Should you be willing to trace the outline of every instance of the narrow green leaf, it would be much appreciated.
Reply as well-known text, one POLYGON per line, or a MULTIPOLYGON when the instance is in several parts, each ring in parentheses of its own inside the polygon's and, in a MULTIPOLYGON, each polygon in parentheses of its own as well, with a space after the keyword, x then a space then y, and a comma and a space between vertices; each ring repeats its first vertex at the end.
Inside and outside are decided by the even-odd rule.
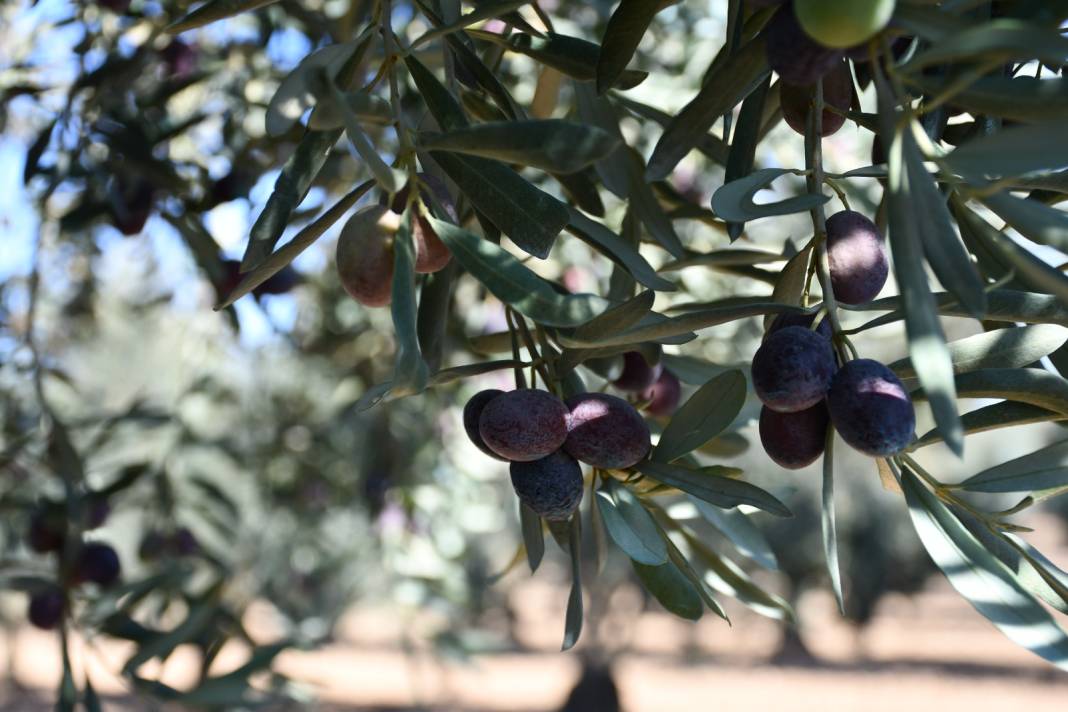
POLYGON ((748 515, 737 509, 724 509, 710 504, 699 498, 690 496, 691 500, 703 518, 730 540, 739 553, 769 570, 778 570, 779 566, 776 556, 763 534, 752 521, 748 515))
POLYGON ((643 474, 666 485, 673 487, 717 506, 728 509, 740 505, 749 505, 778 516, 787 517, 792 516, 790 510, 771 494, 748 482, 728 477, 723 475, 736 473, 737 470, 718 466, 704 467, 695 470, 680 466, 651 461, 644 461, 636 466, 637 470, 643 474))
POLYGON ((538 515, 525 504, 520 503, 520 512, 521 528, 528 564, 532 573, 536 572, 544 555, 544 537, 542 521, 538 515))
MULTIPOLYGON (((916 122, 912 122, 911 130, 906 130, 900 141, 900 157, 904 164, 902 169, 907 175, 905 181, 912 211, 912 224, 925 256, 942 285, 975 317, 979 318, 986 311, 986 296, 983 283, 955 230, 944 196, 924 166, 924 162, 913 133, 922 130, 916 122)), ((892 181, 898 167, 892 162, 890 168, 892 181)))
POLYGON ((688 620, 698 620, 702 616, 704 608, 702 598, 697 589, 678 568, 675 564, 670 562, 657 566, 647 566, 632 560, 633 568, 646 590, 653 595, 664 608, 675 615, 688 620))
POLYGON ((633 560, 639 563, 656 566, 666 563, 668 559, 667 550, 654 519, 629 489, 612 478, 606 478, 596 494, 599 508, 606 530, 622 551, 633 560))
MULTIPOLYGON (((1001 369, 984 369, 961 374, 956 377, 956 390, 960 398, 1000 398, 1026 403, 1050 410, 1068 417, 1068 381, 1046 370, 1031 368, 1003 368, 1001 369)), ((913 398, 925 398, 929 396, 922 391, 912 393, 913 398)))
POLYGON ((727 113, 755 89, 770 71, 767 62, 763 34, 738 49, 705 83, 698 94, 667 125, 652 154, 646 171, 647 179, 654 181, 665 179, 684 156, 701 142, 717 119, 727 113))
POLYGON ((85 708, 85 712, 103 712, 103 708, 100 699, 87 675, 83 695, 83 704, 85 708))
POLYGON ((56 706, 55 708, 57 712, 75 712, 75 707, 77 703, 77 689, 74 681, 69 658, 64 650, 64 660, 63 671, 58 692, 56 706))
POLYGON ((1062 169, 1068 167, 1068 148, 1064 139, 1066 123, 1063 119, 1008 128, 970 140, 949 153, 945 159, 954 171, 966 177, 996 177, 1062 169))
POLYGON ((465 230, 427 215, 428 221, 459 263, 499 299, 540 324, 551 326, 574 327, 589 321, 607 306, 604 301, 592 295, 571 295, 558 292, 504 249, 465 230))
MULTIPOLYGON (((343 93, 343 105, 356 116, 359 121, 379 125, 386 125, 394 121, 389 103, 381 98, 363 91, 353 91, 343 93)), ((341 108, 336 101, 319 101, 308 119, 308 128, 313 131, 334 130, 345 126, 341 108)))
MULTIPOLYGON (((761 135, 761 119, 765 110, 765 105, 771 81, 769 74, 747 98, 742 102, 730 147, 725 173, 724 182, 728 184, 749 175, 753 169, 756 149, 761 135)), ((729 239, 733 242, 744 232, 744 222, 732 222, 727 225, 729 239)))
POLYGON ((727 248, 706 253, 689 252, 684 258, 663 264, 657 271, 662 272, 671 272, 697 266, 705 267, 738 266, 747 266, 783 262, 788 258, 775 251, 751 248, 727 248))
MULTIPOLYGON (((1068 115, 1068 78, 1057 77, 1038 79, 1028 76, 989 76, 981 78, 953 95, 952 104, 976 115, 987 115, 1023 121, 1039 121, 1061 119, 1068 115)), ((934 77, 917 75, 909 78, 909 83, 917 85, 926 95, 937 96, 955 80, 949 77, 934 77)))
POLYGON ((481 21, 502 17, 523 6, 529 4, 530 0, 500 0, 494 2, 484 3, 469 13, 461 16, 455 21, 440 25, 427 32, 411 43, 412 49, 426 42, 455 32, 481 21))
POLYGON ((396 341, 396 353, 391 391, 391 396, 397 398, 422 392, 427 386, 428 370, 420 352, 417 325, 418 312, 415 279, 415 249, 409 226, 413 217, 410 212, 405 215, 400 228, 394 237, 394 271, 392 285, 392 296, 390 306, 396 341))
POLYGON ((650 0, 622 0, 607 23, 599 54, 596 71, 596 86, 598 94, 603 94, 615 85, 626 68, 656 13, 663 7, 663 3, 650 0))
POLYGON ((951 360, 923 263, 923 230, 918 224, 927 218, 917 213, 914 203, 913 176, 903 155, 903 144, 907 140, 915 151, 911 133, 896 136, 891 148, 888 204, 889 208, 889 242, 893 256, 894 273, 898 282, 905 315, 910 357, 921 383, 930 395, 933 413, 947 445, 959 456, 963 450, 963 433, 957 408, 951 360))
POLYGON ((340 135, 340 131, 306 132, 294 152, 287 161, 276 181, 273 191, 260 215, 252 227, 249 242, 242 260, 241 270, 247 272, 258 267, 268 258, 288 224, 293 212, 303 200, 340 135))
POLYGON ((842 581, 839 563, 836 519, 834 505, 833 456, 834 429, 829 427, 826 436, 826 445, 823 457, 823 468, 821 522, 822 538, 825 560, 834 595, 840 612, 845 615, 844 597, 842 590, 842 581))
POLYGON ((619 146, 618 139, 600 128, 557 119, 488 122, 453 130, 442 134, 424 135, 419 142, 424 150, 444 150, 530 166, 551 172, 574 173, 607 156, 619 146))
MULTIPOLYGON (((477 38, 502 44, 512 51, 521 53, 576 80, 586 82, 595 80, 601 49, 599 45, 582 39, 556 33, 548 33, 545 37, 539 38, 524 34, 515 34, 508 38, 488 32, 470 32, 477 38)), ((648 72, 625 70, 620 75, 615 85, 618 89, 628 89, 638 85, 648 76, 648 72)))
POLYGON ((790 605, 779 597, 769 593, 756 584, 743 569, 729 559, 719 555, 697 537, 695 533, 684 527, 680 527, 680 531, 685 538, 687 543, 705 565, 704 580, 710 587, 719 592, 735 598, 759 614, 777 620, 795 622, 795 615, 790 605))
POLYGON ((270 100, 265 117, 266 132, 269 136, 278 137, 291 129, 306 111, 320 101, 327 100, 336 108, 347 106, 347 102, 338 103, 329 93, 329 86, 320 79, 324 76, 331 82, 337 77, 342 68, 358 49, 360 39, 347 42, 328 45, 309 54, 286 76, 270 100))
POLYGON ((1068 276, 1041 259, 1008 236, 996 230, 983 219, 959 202, 954 209, 962 235, 979 258, 981 266, 983 254, 989 255, 989 259, 997 263, 999 271, 994 276, 1001 277, 1011 270, 1015 272, 1014 281, 1029 290, 1047 292, 1055 296, 1064 304, 1068 304, 1068 276))
POLYGON ((437 373, 441 366, 447 337, 448 317, 450 310, 452 288, 458 272, 456 264, 451 261, 446 267, 425 277, 420 293, 417 327, 420 351, 431 373, 437 373))
POLYGON ((573 516, 569 527, 568 546, 571 562, 572 585, 568 599, 567 610, 565 616, 565 631, 561 651, 570 650, 578 641, 583 623, 583 611, 581 569, 581 520, 579 516, 573 516))
POLYGON ((392 196, 406 180, 404 174, 390 167, 380 156, 362 128, 358 118, 349 106, 342 92, 327 76, 324 81, 328 86, 335 106, 339 108, 350 144, 381 187, 392 196))
POLYGON ((984 59, 992 57, 1001 57, 1007 62, 1011 60, 1028 61, 1038 59, 1051 64, 1060 65, 1068 55, 1068 38, 1063 37, 1056 29, 1043 27, 1015 19, 1003 18, 973 26, 961 32, 947 36, 924 51, 918 53, 900 69, 907 73, 918 73, 925 67, 961 59, 977 57, 984 59))
POLYGON ((925 548, 956 590, 969 601, 978 612, 997 626, 1007 637, 1062 669, 1068 670, 1068 639, 1045 610, 1014 579, 1010 571, 974 538, 937 497, 924 487, 916 476, 906 468, 903 472, 902 484, 914 526, 925 548))
MULTIPOLYGON (((1060 420, 1068 417, 1039 406, 1009 400, 982 407, 964 414, 961 417, 964 434, 970 434, 1008 427, 1060 420)), ((943 440, 940 431, 936 428, 924 434, 912 448, 917 449, 943 440)))
MULTIPOLYGON (((1054 351, 1068 340, 1068 329, 1054 324, 1040 324, 1022 327, 997 329, 952 342, 947 345, 955 374, 986 368, 1020 368, 1031 364, 1054 351)), ((890 367, 901 378, 914 378, 916 374, 908 358, 891 363, 890 367)))
POLYGON ((969 491, 994 493, 1013 492, 1029 492, 1068 486, 1068 440, 1064 440, 982 471, 960 483, 959 487, 969 491))
POLYGON ((542 259, 547 257, 557 236, 570 219, 568 207, 552 196, 536 187, 506 165, 485 158, 433 151, 432 156, 478 210, 525 252, 542 259))
POLYGON ((422 99, 442 130, 451 130, 469 125, 467 119, 460 104, 444 85, 410 52, 405 58, 405 63, 422 99))
POLYGON ((233 16, 260 8, 278 1, 279 0, 209 0, 177 21, 166 27, 164 31, 171 34, 176 34, 212 23, 233 16))
MULTIPOLYGON (((1003 289, 991 289, 987 295, 987 309, 983 316, 984 320, 1004 322, 1050 323, 1068 326, 1068 309, 1053 296, 1017 290, 1003 289)), ((887 297, 861 305, 839 305, 845 308, 857 311, 885 311, 901 309, 903 300, 899 297, 887 297)), ((967 316, 954 297, 946 292, 933 295, 939 313, 946 316, 967 316)), ((901 316, 888 315, 895 320, 901 316)))
POLYGON ((627 179, 627 196, 631 209, 657 243, 676 258, 684 257, 685 250, 674 228, 671 220, 664 211, 659 201, 644 177, 644 163, 640 154, 632 148, 626 147, 615 156, 620 156, 620 162, 627 179))
POLYGON ((1058 209, 1030 199, 1018 198, 1006 192, 1001 192, 981 198, 984 204, 1013 227, 1022 235, 1031 240, 1055 248, 1068 253, 1068 214, 1058 209))
POLYGON ((658 341, 725 323, 732 322, 745 317, 784 312, 800 312, 804 310, 788 305, 769 301, 767 297, 739 297, 706 304, 687 313, 670 318, 654 320, 634 327, 613 336, 606 336, 594 341, 585 342, 562 335, 561 340, 566 346, 575 348, 598 347, 633 344, 648 341, 658 341))
POLYGON ((730 370, 711 379, 692 395, 682 407, 674 414, 662 433, 651 455, 652 459, 666 463, 671 462, 695 450, 724 431, 735 420, 745 402, 747 387, 745 375, 739 370, 730 370))
POLYGON ((673 283, 659 276, 638 250, 621 237, 602 224, 588 217, 575 208, 569 206, 570 218, 566 229, 606 255, 629 272, 636 280, 646 287, 660 291, 675 291, 676 287, 673 283))
POLYGON ((216 617, 218 610, 214 605, 201 604, 193 607, 183 621, 169 631, 165 631, 140 644, 135 654, 128 659, 123 668, 124 675, 136 672, 141 665, 155 658, 166 659, 176 647, 191 641, 208 627, 216 617))
POLYGON ((655 300, 655 293, 651 291, 645 291, 623 303, 607 310, 574 331, 577 339, 595 339, 604 334, 614 333, 627 328, 637 322, 649 313, 655 300))
POLYGON ((250 272, 246 274, 230 294, 213 308, 217 311, 229 306, 283 269, 308 247, 321 237, 326 231, 342 218, 347 211, 365 194, 374 186, 373 181, 367 181, 344 196, 312 223, 304 228, 290 241, 277 251, 268 255, 250 272))
POLYGON ((824 195, 805 194, 775 202, 756 204, 753 200, 756 193, 769 187, 774 180, 782 176, 796 173, 793 169, 769 168, 755 171, 744 177, 723 185, 713 194, 711 206, 716 215, 725 221, 742 223, 761 218, 809 211, 814 207, 828 202, 830 198, 824 195))

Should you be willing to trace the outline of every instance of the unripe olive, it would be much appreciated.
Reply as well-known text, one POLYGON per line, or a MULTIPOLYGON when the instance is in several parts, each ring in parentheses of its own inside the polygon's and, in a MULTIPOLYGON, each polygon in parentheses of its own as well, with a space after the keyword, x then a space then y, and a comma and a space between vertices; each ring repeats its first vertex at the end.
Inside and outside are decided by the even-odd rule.
POLYGON ((342 230, 337 243, 336 262, 339 278, 343 287, 356 300, 367 307, 377 307, 389 305, 392 297, 392 283, 394 267, 393 237, 379 224, 379 220, 387 209, 382 206, 374 205, 365 208, 355 214, 346 224, 342 230))

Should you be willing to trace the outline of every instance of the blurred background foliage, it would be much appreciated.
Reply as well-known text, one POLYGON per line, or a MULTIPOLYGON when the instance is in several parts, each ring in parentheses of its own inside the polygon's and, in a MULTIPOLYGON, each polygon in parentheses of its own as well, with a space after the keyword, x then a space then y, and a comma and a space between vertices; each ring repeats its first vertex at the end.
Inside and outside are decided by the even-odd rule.
MULTIPOLYGON (((509 595, 517 575, 497 581, 520 541, 514 500, 503 466, 482 456, 464 437, 457 406, 482 387, 508 387, 504 371, 361 411, 356 405, 369 388, 390 378, 394 347, 389 313, 364 309, 345 296, 331 267, 337 227, 263 288, 217 314, 209 308, 232 289, 251 224, 302 134, 300 125, 273 139, 264 132, 265 109, 279 83, 309 51, 352 36, 372 9, 369 0, 287 0, 174 38, 160 30, 188 10, 185 3, 142 0, 83 2, 9 0, 0 5, 0 234, 0 499, 5 623, 18 627, 24 619, 25 595, 55 580, 54 565, 25 546, 32 516, 48 503, 87 508, 94 497, 106 499, 111 515, 87 536, 114 544, 123 565, 122 589, 78 591, 73 610, 76 627, 138 642, 150 658, 191 640, 202 654, 201 698, 182 696, 130 671, 135 685, 165 698, 225 706, 248 702, 247 678, 284 646, 312 647, 330 640, 339 616, 357 600, 388 601, 418 636, 452 655, 523 647, 509 595), (212 679, 210 665, 227 640, 243 641, 257 656, 243 676, 212 679), (244 628, 244 613, 254 601, 269 601, 281 634, 266 642, 244 628), (72 485, 71 468, 86 474, 72 485)), ((917 590, 931 571, 896 496, 882 492, 869 459, 845 453, 839 504, 848 616, 862 627, 884 592, 917 590)), ((727 2, 681 2, 661 11, 638 50, 638 64, 656 77, 627 93, 637 111, 620 123, 628 142, 646 152, 659 129, 642 105, 672 113, 694 92, 725 34, 727 2)), ((767 583, 790 600, 827 582, 819 536, 818 484, 813 472, 785 473, 747 450, 759 403, 749 402, 735 431, 710 443, 709 454, 739 463, 794 511, 794 519, 753 518, 766 531, 781 568, 767 583)), ((443 359, 450 365, 473 361, 472 338, 504 329, 504 308, 472 280, 458 286, 443 359)), ((547 110, 572 105, 572 85, 523 56, 489 49, 515 99, 547 110)), ((577 291, 605 292, 613 265, 579 240, 562 240, 538 271, 577 291)), ((672 352, 700 359, 687 382, 703 383, 702 363, 743 364, 763 333, 757 319, 734 322, 672 352)), ((369 175, 346 150, 333 151, 282 239, 369 175)), ((690 270, 679 273, 680 301, 767 292, 767 274, 690 270)), ((596 41, 601 35, 614 3, 542 1, 559 31, 596 41)), ((703 207, 724 178, 721 166, 691 156, 661 188, 703 207)), ((871 134, 848 129, 824 142, 828 171, 868 165, 871 134)), ((759 146, 756 163, 766 167, 803 165, 801 138, 780 123, 759 146)), ((749 225, 751 242, 778 250, 811 234, 805 214, 749 225)), ((611 620, 605 601, 634 574, 618 552, 590 591, 592 614, 611 620)), ((684 243, 696 251, 726 244, 722 226, 700 218, 675 223, 684 243)), ((409 42, 428 28, 405 2, 394 7, 394 29, 409 42)), ((873 214, 877 187, 872 181, 846 185, 854 204, 873 214)), ((868 338, 867 353, 899 357, 898 330, 868 338)), ((594 625, 586 649, 591 660, 607 660, 594 625)), ((262 689, 284 696, 301 694, 280 676, 262 689)), ((619 225, 625 205, 607 195, 606 219, 619 225)), ((566 580, 566 557, 552 552, 550 577, 566 580)), ((806 654, 787 631, 781 655, 806 654)), ((439 68, 442 54, 427 50, 425 62, 439 68)), ((469 107, 484 101, 477 92, 464 92, 469 107)), ((376 141, 389 142, 391 129, 379 127, 376 141)))

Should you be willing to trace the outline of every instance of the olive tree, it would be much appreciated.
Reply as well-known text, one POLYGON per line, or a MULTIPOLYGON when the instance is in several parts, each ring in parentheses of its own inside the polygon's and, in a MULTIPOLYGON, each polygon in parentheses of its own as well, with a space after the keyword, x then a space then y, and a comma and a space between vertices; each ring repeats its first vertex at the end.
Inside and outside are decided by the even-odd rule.
MULTIPOLYGON (((741 560, 768 565, 759 517, 792 515, 758 475, 730 465, 744 426, 755 419, 769 468, 822 467, 819 537, 824 568, 840 607, 846 608, 836 521, 835 452, 848 448, 868 457, 868 475, 897 496, 929 557, 961 595, 1011 639, 1061 668, 1068 666, 1068 640, 1055 617, 1068 611, 1068 576, 1029 544, 1012 516, 1068 487, 1062 441, 950 483, 935 470, 934 445, 961 456, 969 434, 1068 418, 1068 383, 1061 375, 1068 332, 1068 215, 1058 207, 1065 194, 1068 41, 1060 34, 1068 3, 1031 0, 770 1, 573 3, 542 2, 208 0, 201 4, 116 0, 5 11, 58 36, 76 26, 69 67, 52 67, 29 35, 18 38, 5 87, 9 120, 36 123, 23 171, 40 217, 36 253, 94 254, 101 243, 86 238, 103 223, 136 236, 151 218, 175 233, 214 291, 215 308, 239 324, 235 304, 291 291, 302 276, 291 265, 311 247, 337 239, 328 267, 310 278, 321 295, 312 327, 293 327, 307 358, 337 357, 376 329, 388 344, 361 363, 363 385, 348 424, 367 429, 380 408, 424 410, 472 379, 503 371, 515 385, 469 393, 462 424, 480 457, 508 462, 520 522, 513 562, 536 571, 553 541, 570 556, 571 589, 562 626, 563 650, 580 641, 585 582, 595 579, 612 547, 622 551, 648 595, 682 619, 725 614, 724 597, 785 621, 794 616, 788 602, 759 586, 741 560), (266 196, 238 260, 226 258, 208 222, 211 210, 251 191, 266 196), (874 332, 899 338, 897 361, 875 360, 874 332), (791 166, 766 149, 773 137, 790 145, 791 166), (1018 496, 1009 508, 989 505, 990 493, 1018 496), (973 335, 947 339, 964 323, 973 335)), ((22 503, 38 562, 51 560, 49 572, 11 578, 30 594, 30 620, 64 635, 75 622, 139 644, 123 670, 145 692, 195 705, 239 705, 255 697, 247 678, 288 645, 259 646, 240 670, 181 692, 138 676, 140 665, 191 639, 202 642, 205 664, 238 623, 226 607, 189 605, 185 620, 170 629, 147 628, 135 619, 139 603, 167 582, 152 577, 119 585, 114 551, 82 535, 100 525, 103 503, 134 489, 144 468, 126 469, 97 484, 81 453, 94 449, 49 397, 47 384, 60 377, 34 324, 45 266, 38 259, 26 285, 26 317, 18 330, 22 395, 5 416, 4 461, 8 473, 51 472, 60 486, 46 505, 22 503)), ((147 554, 187 557, 197 545, 177 525, 165 527, 147 554)), ((386 429, 362 434, 364 447, 413 469, 412 453, 391 445, 386 429)), ((65 709, 96 695, 68 669, 59 696, 65 709)), ((93 291, 93 279, 71 279, 69 306, 93 291)), ((336 432, 319 421, 305 424, 316 439, 336 432)))

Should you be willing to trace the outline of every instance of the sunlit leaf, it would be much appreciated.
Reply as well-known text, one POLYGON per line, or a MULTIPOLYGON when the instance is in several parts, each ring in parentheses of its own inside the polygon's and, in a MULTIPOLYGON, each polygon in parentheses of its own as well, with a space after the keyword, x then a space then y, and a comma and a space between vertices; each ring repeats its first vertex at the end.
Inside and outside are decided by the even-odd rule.
POLYGON ((977 611, 997 626, 1007 637, 1062 669, 1068 670, 1068 639, 1046 611, 1014 579, 1010 571, 974 538, 939 499, 928 490, 907 467, 903 472, 903 487, 914 526, 925 548, 956 590, 970 602, 977 611))
MULTIPOLYGON (((955 374, 986 368, 1018 368, 1028 366, 1054 351, 1068 340, 1068 329, 1054 324, 1040 324, 1024 327, 997 329, 949 343, 947 346, 955 374)), ((890 367, 900 378, 914 378, 916 374, 907 358, 891 363, 890 367)))

